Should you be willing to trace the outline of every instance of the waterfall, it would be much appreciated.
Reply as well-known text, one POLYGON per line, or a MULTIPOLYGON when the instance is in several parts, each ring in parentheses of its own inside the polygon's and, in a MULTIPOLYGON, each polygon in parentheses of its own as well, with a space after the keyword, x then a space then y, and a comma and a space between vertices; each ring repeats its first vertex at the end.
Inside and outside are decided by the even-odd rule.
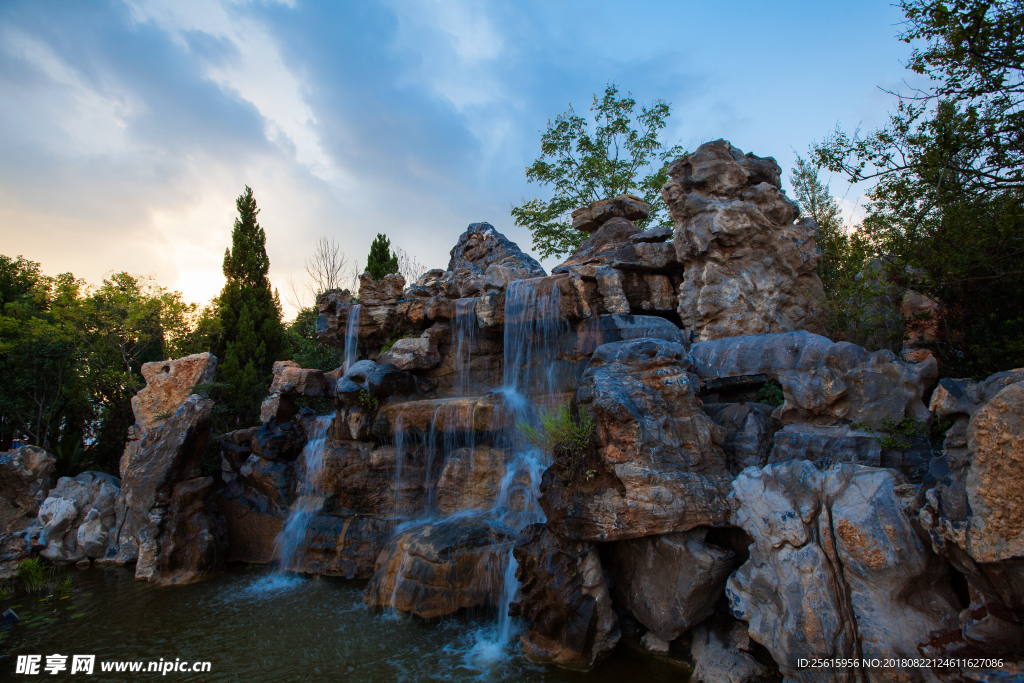
POLYGON ((453 330, 456 340, 456 356, 455 361, 458 368, 458 382, 455 395, 460 396, 466 396, 476 387, 471 375, 471 361, 472 349, 476 341, 476 332, 479 327, 476 314, 476 298, 455 300, 455 314, 453 322, 453 330))
MULTIPOLYGON (((546 291, 538 291, 539 279, 510 282, 506 292, 504 342, 503 404, 510 424, 503 440, 511 455, 496 501, 490 513, 496 520, 517 532, 529 525, 547 520, 539 503, 542 472, 551 464, 549 456, 526 442, 519 434, 518 424, 538 425, 539 410, 555 407, 557 393, 565 389, 568 379, 557 361, 557 353, 569 326, 561 312, 559 291, 553 285, 546 291)), ((491 659, 501 656, 513 638, 515 625, 507 611, 518 594, 517 564, 510 550, 506 560, 496 629, 491 638, 482 638, 475 648, 481 656, 491 659)))
POLYGON ((345 340, 345 358, 344 371, 346 374, 351 366, 356 362, 358 354, 358 347, 357 347, 359 323, 361 308, 361 304, 352 304, 349 310, 346 327, 345 340))
POLYGON ((305 541, 310 520, 322 507, 324 500, 322 485, 324 466, 324 455, 329 428, 333 415, 318 416, 313 424, 302 452, 296 463, 296 471, 301 462, 301 478, 297 477, 296 490, 296 498, 280 533, 275 541, 275 558, 278 565, 278 571, 295 570, 300 564, 301 558, 300 551, 305 541))

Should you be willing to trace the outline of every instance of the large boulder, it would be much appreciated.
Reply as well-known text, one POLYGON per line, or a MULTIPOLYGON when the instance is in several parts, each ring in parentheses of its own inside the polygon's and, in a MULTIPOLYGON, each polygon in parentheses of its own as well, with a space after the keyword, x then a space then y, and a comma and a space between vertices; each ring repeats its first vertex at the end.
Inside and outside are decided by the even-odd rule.
POLYGON ((41 448, 33 446, 23 446, 0 454, 0 533, 10 531, 20 531, 30 524, 36 517, 50 487, 56 464, 56 458, 41 448))
MULTIPOLYGON (((918 645, 928 639, 930 632, 952 626, 960 609, 946 561, 934 554, 917 530, 916 520, 905 511, 915 492, 895 471, 845 464, 821 472, 807 461, 791 461, 759 469, 747 468, 733 483, 736 509, 734 520, 753 539, 749 559, 728 579, 727 592, 734 617, 748 622, 749 637, 768 648, 786 678, 798 681, 846 680, 838 671, 799 667, 798 658, 867 657, 919 657, 918 645)), ((871 681, 890 680, 893 671, 869 669, 863 671, 871 681)), ((908 681, 929 678, 929 670, 903 669, 908 681)))
POLYGON ((105 556, 109 540, 109 535, 116 521, 115 503, 120 491, 120 480, 108 474, 97 472, 84 472, 73 478, 63 476, 51 491, 39 511, 39 521, 43 528, 42 538, 47 546, 40 555, 53 561, 74 562, 87 558, 97 559, 105 556))
POLYGON ((675 532, 724 523, 729 517, 729 476, 725 455, 720 446, 726 434, 701 409, 698 379, 686 370, 691 362, 683 345, 656 339, 642 339, 602 345, 593 355, 574 398, 580 409, 589 413, 596 421, 596 449, 588 467, 595 475, 584 482, 565 481, 554 467, 544 473, 541 501, 551 529, 558 535, 572 540, 608 541, 675 532))
POLYGON ((709 620, 693 629, 691 640, 691 654, 694 664, 694 668, 689 680, 693 683, 766 683, 777 680, 776 676, 744 649, 740 649, 750 643, 743 622, 736 621, 728 625, 709 620))
POLYGON ((141 372, 147 385, 132 398, 132 409, 139 427, 147 429, 168 419, 192 393, 192 388, 198 384, 206 384, 213 381, 217 358, 209 353, 200 353, 173 360, 146 363, 142 365, 141 372))
POLYGON ((521 638, 523 654, 530 660, 583 671, 591 669, 599 658, 614 649, 620 637, 620 629, 605 580, 596 546, 590 543, 566 540, 557 536, 542 523, 525 527, 516 540, 513 555, 517 563, 516 576, 520 583, 518 600, 510 605, 509 614, 527 621, 531 627, 521 638))
POLYGON ((798 219, 800 208, 781 191, 781 170, 774 159, 745 154, 723 139, 701 145, 695 152, 680 157, 671 164, 662 192, 675 226, 674 245, 678 260, 685 265, 685 279, 679 290, 678 312, 685 328, 694 330, 701 341, 746 334, 783 332, 802 328, 814 319, 816 303, 824 291, 815 270, 820 260, 817 226, 811 218, 798 219))
POLYGON ((922 399, 937 377, 937 367, 934 357, 923 363, 904 362, 887 350, 871 352, 848 342, 835 343, 822 336, 800 331, 781 333, 748 335, 695 343, 690 350, 698 377, 704 381, 728 377, 762 376, 778 381, 782 386, 784 402, 772 415, 786 423, 797 422, 824 425, 855 422, 879 429, 885 421, 899 422, 906 417, 925 422, 932 417, 922 399))
POLYGON ((664 642, 671 642, 712 614, 716 601, 723 596, 726 580, 735 565, 734 553, 704 541, 708 529, 696 528, 687 532, 632 539, 605 544, 602 554, 612 579, 612 595, 616 604, 627 609, 642 624, 664 642))
POLYGON ((341 577, 351 579, 368 579, 374 575, 375 563, 391 537, 396 520, 366 515, 332 515, 318 514, 311 517, 305 530, 305 536, 298 546, 293 562, 288 568, 301 573, 341 577))
POLYGON ((133 431, 120 464, 122 487, 116 505, 116 525, 106 559, 119 564, 136 562, 136 578, 159 582, 183 582, 200 578, 219 564, 220 556, 212 550, 219 528, 213 520, 190 518, 214 514, 206 506, 206 497, 213 492, 201 476, 200 462, 209 438, 213 401, 191 394, 170 418, 148 429, 133 431), (178 552, 191 538, 202 547, 195 552, 178 552), (175 506, 183 506, 177 513, 175 506))
POLYGON ((442 361, 436 345, 427 335, 419 337, 398 339, 391 348, 378 358, 379 363, 392 365, 400 371, 427 370, 436 366, 442 361))
POLYGON ((589 234, 601 227, 604 223, 613 218, 620 217, 632 221, 646 219, 651 211, 650 205, 637 196, 629 194, 623 194, 612 198, 599 200, 572 212, 572 228, 589 234))
POLYGON ((460 237, 450 253, 450 259, 447 270, 456 273, 461 268, 474 267, 470 269, 481 274, 479 289, 483 290, 483 276, 491 265, 498 265, 503 267, 508 280, 517 280, 544 276, 547 274, 537 261, 521 251, 517 245, 495 229, 488 222, 470 224, 467 229, 460 237))
POLYGON ((388 542, 377 559, 373 576, 364 593, 364 601, 372 607, 387 607, 428 619, 451 615, 463 609, 491 607, 499 605, 507 560, 514 541, 513 533, 508 529, 483 517, 469 516, 455 516, 436 522, 428 522, 398 534, 388 542))
POLYGON ((273 366, 273 380, 269 392, 283 396, 300 396, 319 397, 327 395, 327 388, 323 371, 316 369, 303 369, 296 361, 276 361, 273 366))

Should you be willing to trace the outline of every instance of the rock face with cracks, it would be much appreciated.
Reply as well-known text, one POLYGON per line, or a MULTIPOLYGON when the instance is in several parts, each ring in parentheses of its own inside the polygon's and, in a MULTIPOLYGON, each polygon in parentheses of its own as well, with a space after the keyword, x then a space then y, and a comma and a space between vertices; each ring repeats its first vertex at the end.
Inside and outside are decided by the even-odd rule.
POLYGON ((141 372, 147 385, 132 398, 132 406, 137 425, 143 429, 147 429, 169 418, 188 397, 195 385, 213 382, 217 358, 208 353, 200 353, 173 360, 146 363, 142 365, 141 372))
POLYGON ((781 191, 781 170, 774 159, 745 154, 723 139, 701 145, 695 152, 682 156, 668 167, 668 180, 661 190, 675 225, 674 243, 677 259, 685 266, 685 279, 679 288, 678 311, 685 328, 694 330, 701 341, 748 334, 791 331, 802 328, 814 319, 816 302, 823 296, 822 284, 815 271, 820 259, 817 226, 811 218, 798 219, 800 208, 781 191))
MULTIPOLYGON (((930 632, 952 626, 960 608, 953 592, 947 564, 934 554, 905 508, 914 491, 894 471, 853 465, 837 465, 821 473, 807 461, 792 461, 759 469, 748 468, 734 480, 735 521, 752 539, 750 558, 729 579, 727 592, 734 617, 747 621, 750 637, 767 648, 786 678, 798 681, 844 680, 838 672, 796 666, 800 657, 918 657, 918 645, 930 632)), ((930 680, 930 670, 904 669, 907 680, 930 680)), ((867 668, 868 680, 888 680, 893 672, 867 668)))
POLYGON ((698 379, 687 371, 690 361, 684 346, 653 338, 602 345, 593 355, 575 397, 581 409, 588 411, 596 421, 596 478, 589 484, 569 486, 550 469, 544 474, 541 503, 552 531, 566 539, 608 541, 667 533, 724 523, 730 515, 727 499, 731 478, 721 446, 726 434, 701 409, 698 379))
POLYGON ((556 664, 569 669, 589 670, 601 656, 611 651, 620 639, 619 626, 606 585, 597 548, 592 543, 568 541, 555 535, 543 524, 533 524, 525 528, 518 536, 513 554, 518 564, 516 576, 520 583, 519 600, 510 605, 509 615, 520 617, 529 622, 531 628, 521 636, 522 653, 533 661, 556 664))
POLYGON ((55 470, 56 457, 35 446, 23 446, 0 454, 0 533, 20 530, 28 526, 37 515, 40 505, 45 501, 55 470))

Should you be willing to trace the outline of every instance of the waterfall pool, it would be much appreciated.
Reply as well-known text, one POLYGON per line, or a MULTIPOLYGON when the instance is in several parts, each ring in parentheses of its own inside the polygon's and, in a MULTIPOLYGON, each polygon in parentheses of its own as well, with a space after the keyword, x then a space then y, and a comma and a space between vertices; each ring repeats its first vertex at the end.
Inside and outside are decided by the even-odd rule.
POLYGON ((69 675, 71 655, 96 655, 94 675, 81 677, 89 682, 142 680, 159 675, 101 671, 104 661, 210 661, 209 673, 168 672, 164 680, 217 682, 336 681, 440 681, 459 680, 603 683, 607 681, 638 680, 655 682, 686 679, 683 671, 620 646, 612 656, 584 674, 531 663, 518 653, 518 647, 500 648, 493 616, 452 618, 432 623, 364 608, 362 597, 365 581, 297 577, 260 567, 234 567, 205 582, 165 588, 135 580, 130 569, 95 568, 69 571, 75 586, 69 598, 41 600, 39 596, 21 594, 0 602, 0 610, 12 607, 22 620, 0 640, 0 680, 33 679, 15 673, 16 655, 42 655, 41 677, 50 680, 77 680, 69 675), (68 669, 51 678, 42 668, 50 654, 67 655, 68 669))

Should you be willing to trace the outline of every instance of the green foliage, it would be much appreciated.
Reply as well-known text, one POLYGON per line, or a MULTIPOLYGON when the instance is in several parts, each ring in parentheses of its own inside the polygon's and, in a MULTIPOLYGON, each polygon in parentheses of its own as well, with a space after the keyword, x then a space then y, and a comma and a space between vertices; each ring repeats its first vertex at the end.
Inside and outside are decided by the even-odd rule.
POLYGON ((927 427, 926 422, 905 417, 899 420, 888 418, 881 420, 879 430, 875 429, 869 425, 861 423, 852 423, 851 428, 869 432, 882 449, 906 449, 910 447, 915 437, 924 435, 927 427))
POLYGON ((381 354, 385 353, 391 349, 398 340, 402 339, 415 337, 416 335, 410 333, 408 334, 403 334, 398 330, 394 330, 388 340, 381 346, 380 351, 381 354))
POLYGON ((279 298, 271 288, 268 275, 270 265, 265 246, 266 236, 256 219, 259 212, 251 189, 247 186, 235 203, 239 214, 235 221, 232 237, 232 247, 224 254, 223 271, 227 281, 217 301, 219 326, 209 325, 209 331, 217 333, 215 351, 220 361, 217 369, 220 379, 230 387, 215 396, 227 409, 238 427, 257 423, 260 405, 270 384, 273 362, 283 356, 286 341, 279 298))
POLYGON ((780 407, 784 402, 784 394, 781 385, 777 382, 773 380, 769 380, 759 391, 760 398, 759 402, 774 407, 780 407))
POLYGON ((1024 299, 1024 172, 1024 121, 1020 32, 1022 18, 1018 3, 1000 2, 915 0, 903 3, 908 29, 902 38, 926 44, 914 52, 909 66, 933 78, 932 88, 901 97, 887 127, 863 137, 838 130, 813 150, 815 163, 846 175, 851 181, 875 180, 862 233, 871 251, 880 259, 888 280, 901 288, 917 291, 940 303, 939 324, 945 340, 934 348, 947 374, 980 378, 999 370, 1024 365, 1024 319, 1018 302, 1024 299))
POLYGON ((397 255, 390 250, 390 241, 384 234, 378 233, 371 245, 367 260, 365 272, 369 272, 375 281, 381 281, 386 275, 399 272, 399 260, 397 255))
POLYGON ((45 589, 48 583, 47 568, 45 562, 40 558, 37 557, 24 560, 19 563, 18 576, 22 581, 27 591, 31 593, 39 592, 45 589))
POLYGON ((678 144, 666 149, 658 138, 670 113, 670 105, 661 100, 655 100, 650 107, 641 106, 639 115, 634 113, 636 102, 628 94, 620 99, 616 85, 609 84, 602 99, 593 98, 593 133, 586 118, 577 115, 571 105, 568 111, 557 116, 541 137, 541 156, 526 169, 527 181, 553 187, 553 197, 548 201, 533 198, 510 210, 517 225, 529 228, 533 236, 533 245, 543 258, 570 254, 588 237, 584 233, 571 229, 571 212, 598 200, 629 192, 642 197, 652 208, 651 217, 637 223, 642 227, 671 223, 661 194, 670 161, 684 152, 678 144))
POLYGON ((344 364, 344 350, 333 347, 318 341, 316 335, 316 324, 319 311, 314 307, 307 307, 299 310, 294 321, 287 327, 288 356, 304 368, 313 368, 323 370, 332 370, 344 364))
POLYGON ((524 422, 517 423, 517 428, 525 440, 544 452, 550 454, 557 465, 562 469, 564 482, 569 485, 578 484, 591 480, 597 472, 586 468, 587 460, 593 453, 596 429, 596 421, 584 410, 573 411, 568 404, 553 411, 545 411, 540 414, 540 424, 539 428, 524 422))
POLYGON ((15 589, 13 585, 10 581, 5 579, 5 580, 0 581, 0 601, 4 600, 8 600, 13 597, 15 593, 15 589))
POLYGON ((375 411, 379 407, 379 403, 378 399, 365 389, 359 391, 359 401, 361 406, 368 411, 375 411))

